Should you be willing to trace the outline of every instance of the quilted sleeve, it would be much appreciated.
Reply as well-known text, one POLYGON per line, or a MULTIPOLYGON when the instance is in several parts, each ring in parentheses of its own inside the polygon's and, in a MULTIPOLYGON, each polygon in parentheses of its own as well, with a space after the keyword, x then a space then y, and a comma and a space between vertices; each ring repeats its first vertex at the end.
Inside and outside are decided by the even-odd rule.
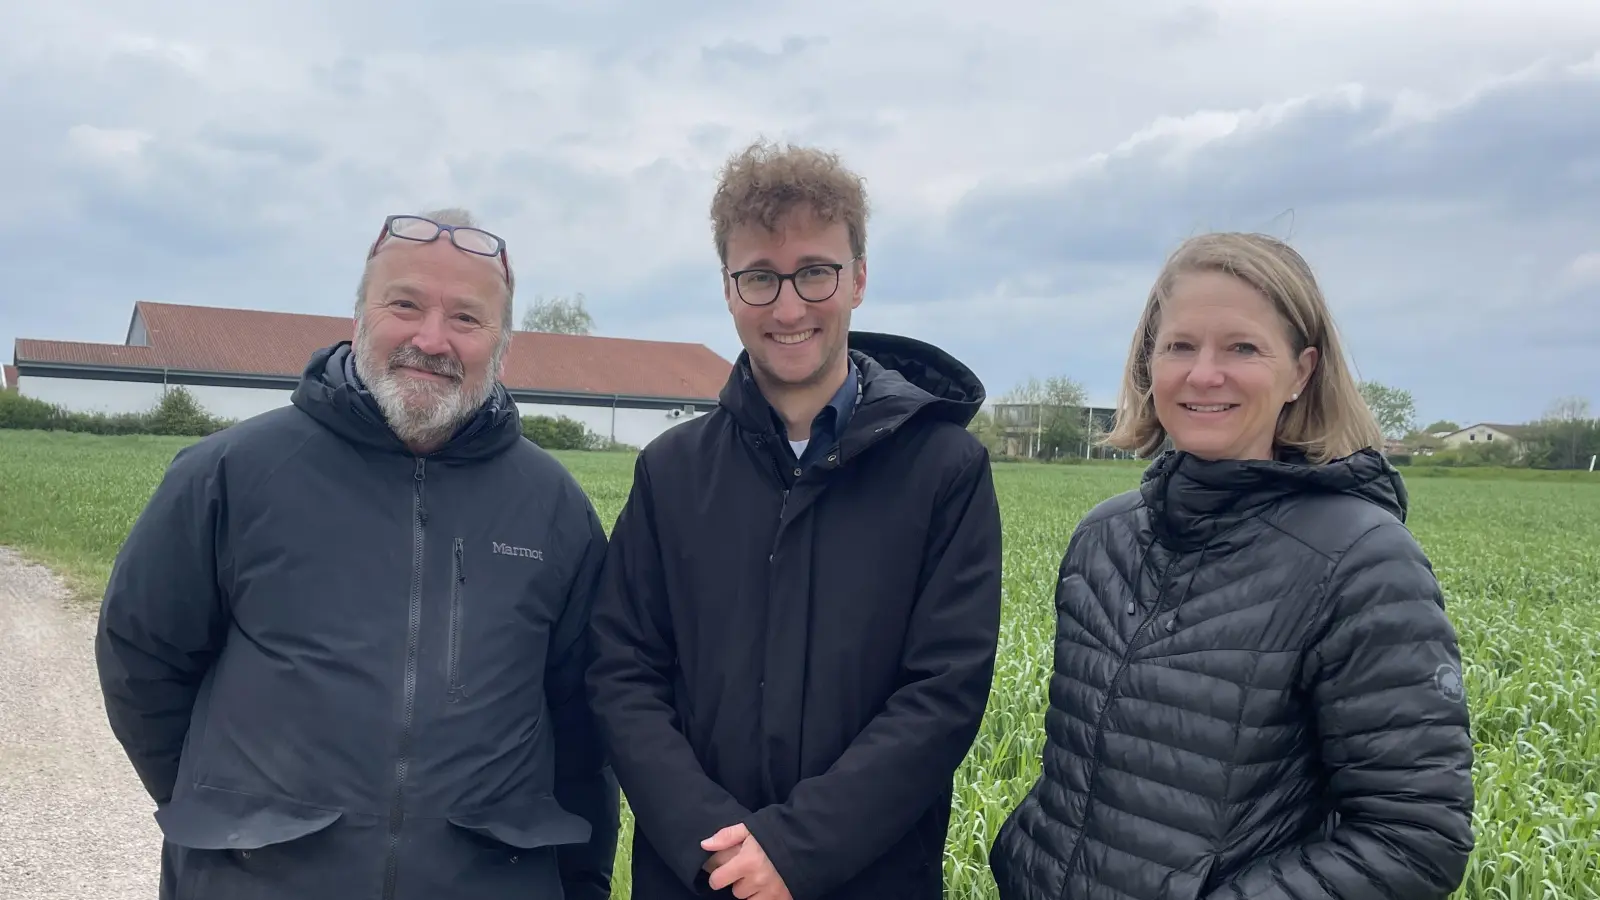
POLYGON ((1383 898, 1410 900, 1445 898, 1461 884, 1473 844, 1473 747, 1456 635, 1428 560, 1408 530, 1398 522, 1369 529, 1340 559, 1327 585, 1324 620, 1301 676, 1313 702, 1316 728, 1339 822, 1329 833, 1254 862, 1211 894, 1211 898, 1280 898, 1284 900, 1383 898))

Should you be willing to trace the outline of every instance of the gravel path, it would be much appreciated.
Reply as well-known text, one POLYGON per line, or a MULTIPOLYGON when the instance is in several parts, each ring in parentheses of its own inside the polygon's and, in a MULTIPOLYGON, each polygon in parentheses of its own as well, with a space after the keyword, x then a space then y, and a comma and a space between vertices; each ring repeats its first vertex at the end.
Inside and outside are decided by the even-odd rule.
POLYGON ((155 900, 161 834, 152 817, 153 807, 106 722, 93 656, 95 610, 67 605, 67 590, 51 573, 0 547, 0 899, 23 900, 155 900))

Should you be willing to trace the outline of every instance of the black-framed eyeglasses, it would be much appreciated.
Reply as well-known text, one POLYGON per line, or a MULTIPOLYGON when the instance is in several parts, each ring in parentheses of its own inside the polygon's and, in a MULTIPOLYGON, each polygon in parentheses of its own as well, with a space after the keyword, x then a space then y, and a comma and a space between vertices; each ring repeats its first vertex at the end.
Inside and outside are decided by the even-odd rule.
POLYGON ((809 264, 787 274, 766 268, 747 269, 728 273, 741 300, 749 306, 768 306, 777 299, 784 281, 792 282, 797 294, 806 302, 819 303, 828 300, 836 293, 839 283, 839 275, 845 264, 828 262, 809 264))
POLYGON ((441 234, 449 234, 452 244, 465 252, 492 258, 498 257, 502 263, 506 278, 510 280, 509 264, 506 243, 500 236, 476 227, 446 225, 420 216, 410 215, 391 215, 386 218, 382 231, 369 250, 369 259, 375 256, 384 239, 391 236, 397 238, 426 244, 438 239, 441 234))

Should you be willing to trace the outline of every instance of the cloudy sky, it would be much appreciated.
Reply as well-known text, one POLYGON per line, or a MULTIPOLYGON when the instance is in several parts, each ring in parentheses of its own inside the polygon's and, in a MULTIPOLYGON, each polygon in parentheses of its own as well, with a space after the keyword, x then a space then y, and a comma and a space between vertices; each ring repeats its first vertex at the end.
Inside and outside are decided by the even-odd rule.
POLYGON ((537 2, 56 0, 56 4, 0 4, 0 360, 18 337, 121 341, 133 302, 143 299, 347 315, 365 247, 387 213, 443 205, 470 205, 511 241, 521 297, 583 292, 601 334, 704 342, 730 359, 739 348, 720 295, 706 211, 717 168, 727 154, 760 135, 836 148, 869 179, 871 284, 853 325, 931 339, 971 364, 997 395, 1027 376, 1069 375, 1109 403, 1143 296, 1163 257, 1181 238, 1206 229, 1250 229, 1291 238, 1319 270, 1361 376, 1411 389, 1423 419, 1525 421, 1563 394, 1600 396, 1600 4, 1591 0, 1143 0, 1139 3, 824 0, 773 7, 716 0, 537 2))

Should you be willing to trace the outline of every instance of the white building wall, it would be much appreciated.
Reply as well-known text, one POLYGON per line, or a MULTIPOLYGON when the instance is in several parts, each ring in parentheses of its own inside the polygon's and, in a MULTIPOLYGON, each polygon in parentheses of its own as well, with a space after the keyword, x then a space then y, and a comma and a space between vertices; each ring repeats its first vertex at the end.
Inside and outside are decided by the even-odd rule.
MULTIPOLYGON (((146 412, 158 405, 164 388, 162 384, 30 376, 19 380, 21 394, 75 411, 113 414, 146 412)), ((518 402, 521 415, 565 416, 580 422, 595 433, 640 448, 672 426, 709 411, 710 407, 698 407, 695 413, 676 416, 669 410, 620 406, 616 408, 518 402)), ((244 419, 290 403, 291 390, 273 389, 184 385, 206 412, 227 419, 244 419)))
MULTIPOLYGON (((49 377, 30 375, 21 388, 22 394, 78 412, 98 412, 110 414, 147 412, 160 403, 164 388, 163 384, 49 377)), ((184 385, 186 389, 208 413, 226 419, 244 419, 290 403, 291 391, 280 389, 222 387, 203 385, 184 385)))
POLYGON ((538 404, 519 402, 518 407, 523 416, 545 415, 555 417, 563 416, 581 422, 592 432, 625 444, 641 448, 667 429, 709 411, 710 407, 698 407, 696 412, 675 417, 670 410, 632 408, 619 406, 614 410, 610 407, 538 404))
POLYGON ((1485 425, 1475 425, 1445 437, 1442 441, 1448 446, 1454 448, 1499 442, 1510 444, 1515 444, 1515 439, 1504 433, 1485 425))

